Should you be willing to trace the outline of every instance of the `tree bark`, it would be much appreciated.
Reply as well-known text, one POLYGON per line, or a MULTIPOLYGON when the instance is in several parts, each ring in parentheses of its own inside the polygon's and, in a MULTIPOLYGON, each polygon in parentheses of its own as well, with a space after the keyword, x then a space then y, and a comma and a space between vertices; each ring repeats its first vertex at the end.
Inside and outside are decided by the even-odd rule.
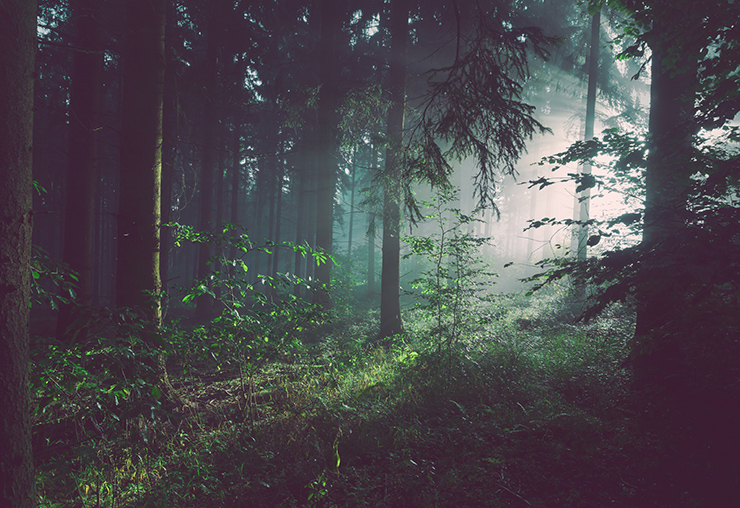
POLYGON ((402 332, 403 328, 400 313, 400 249, 402 177, 402 154, 406 83, 407 52, 409 5, 407 0, 393 0, 391 4, 391 51, 388 84, 389 97, 391 106, 388 113, 387 130, 388 144, 383 179, 384 185, 383 228, 380 337, 382 339, 402 332))
POLYGON ((358 157, 357 148, 353 148, 351 166, 351 180, 350 184, 351 188, 350 195, 350 212, 348 234, 348 244, 347 267, 347 285, 348 289, 352 290, 352 258, 353 236, 354 217, 355 209, 355 198, 356 176, 357 166, 356 161, 356 157, 358 157))
MULTIPOLYGON (((333 251, 333 230, 337 164, 336 157, 337 117, 336 113, 337 95, 334 47, 337 33, 341 30, 341 3, 336 0, 322 0, 320 4, 321 12, 321 37, 319 47, 320 60, 319 64, 320 80, 320 87, 318 109, 318 156, 316 242, 317 249, 331 255, 333 251)), ((325 285, 328 289, 331 283, 331 262, 326 262, 316 267, 315 271, 317 280, 325 285)), ((320 290, 314 294, 314 302, 327 306, 331 304, 328 290, 320 290)))
MULTIPOLYGON (((166 64, 163 103, 163 135, 161 219, 162 225, 171 222, 172 210, 172 191, 175 162, 178 150, 177 146, 179 134, 179 108, 178 85, 176 70, 176 56, 174 50, 174 28, 176 24, 176 7, 174 3, 168 3, 166 14, 166 29, 165 40, 166 64)), ((171 236, 167 228, 161 235, 160 266, 160 276, 163 294, 167 295, 169 271, 172 262, 170 258, 171 236)))
POLYGON ((120 195, 118 215, 118 256, 116 302, 119 307, 133 307, 141 309, 147 317, 157 324, 161 318, 161 308, 158 296, 161 288, 160 273, 160 232, 163 98, 165 58, 164 49, 165 0, 127 0, 127 38, 124 56, 124 80, 121 142, 120 195))
POLYGON ((276 245, 273 249, 272 267, 271 274, 273 277, 277 276, 279 265, 279 246, 281 239, 281 227, 282 205, 282 198, 284 182, 284 162, 281 154, 278 161, 276 193, 276 212, 275 227, 273 241, 276 245))
MULTIPOLYGON (((594 136, 596 94, 598 71, 598 64, 601 10, 592 15, 588 77, 588 83, 584 140, 589 142, 594 136)), ((590 187, 583 190, 578 198, 578 214, 577 218, 581 224, 578 230, 578 238, 576 260, 585 261, 588 256, 588 247, 587 242, 589 235, 589 227, 583 224, 590 219, 590 187)), ((581 174, 585 176, 591 174, 591 165, 587 162, 581 166, 581 174)))
POLYGON ((3 2, 0 17, 0 67, 3 77, 0 81, 0 451, 0 506, 16 508, 30 508, 36 506, 35 482, 31 443, 29 388, 29 317, 31 265, 32 211, 32 155, 34 62, 36 42, 36 2, 32 0, 10 0, 3 2))
MULTIPOLYGON (((233 152, 233 162, 231 172, 231 201, 230 220, 233 225, 239 224, 239 200, 240 194, 239 190, 240 182, 241 158, 241 145, 240 128, 236 116, 234 119, 233 144, 232 148, 233 152)), ((235 260, 237 254, 236 247, 232 247, 230 257, 235 260)))
MULTIPOLYGON (((92 277, 97 151, 103 58, 102 45, 102 31, 99 17, 102 5, 100 0, 75 0, 69 5, 76 20, 75 45, 84 50, 74 52, 73 59, 74 65, 70 97, 68 155, 63 260, 77 276, 76 301, 61 305, 57 323, 57 336, 60 340, 69 341, 74 331, 70 329, 79 312, 92 304, 92 277)), ((68 282, 76 282, 68 278, 68 282)))
MULTIPOLYGON (((213 214, 213 188, 215 173, 215 150, 217 122, 216 113, 218 102, 217 98, 218 72, 218 13, 221 0, 209 3, 210 9, 208 24, 206 59, 206 76, 205 97, 203 102, 204 118, 203 157, 200 178, 200 205, 199 228, 204 231, 210 230, 213 226, 212 222, 213 214)), ((197 279, 201 281, 207 279, 211 272, 209 263, 212 253, 212 248, 207 242, 199 243, 197 279)), ((201 318, 207 318, 212 310, 212 297, 205 293, 196 299, 196 314, 201 318)))

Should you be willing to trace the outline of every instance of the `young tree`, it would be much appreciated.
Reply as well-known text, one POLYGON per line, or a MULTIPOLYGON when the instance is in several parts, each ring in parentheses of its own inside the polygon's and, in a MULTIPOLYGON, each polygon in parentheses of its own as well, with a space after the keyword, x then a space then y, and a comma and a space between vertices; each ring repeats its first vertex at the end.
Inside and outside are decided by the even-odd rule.
MULTIPOLYGON (((493 206, 496 193, 495 178, 498 173, 511 174, 515 172, 514 164, 525 150, 526 141, 535 134, 549 131, 532 117, 535 107, 522 102, 522 81, 529 77, 528 60, 531 50, 544 58, 544 44, 551 42, 536 29, 515 27, 500 17, 496 4, 479 2, 474 4, 423 4, 424 8, 440 9, 419 19, 432 20, 415 31, 417 39, 426 43, 436 40, 440 26, 452 17, 457 42, 443 51, 434 51, 439 66, 424 73, 427 79, 409 109, 416 113, 406 136, 404 154, 394 147, 398 140, 396 132, 403 132, 403 108, 397 109, 405 95, 398 92, 402 80, 391 72, 395 64, 400 71, 399 55, 392 56, 389 74, 389 91, 394 94, 388 121, 388 153, 383 181, 386 186, 386 202, 384 214, 383 269, 381 312, 381 338, 401 331, 399 305, 399 245, 397 234, 400 214, 395 204, 403 201, 413 213, 415 207, 409 183, 423 180, 434 186, 447 187, 453 170, 449 160, 474 158, 479 170, 475 178, 475 189, 481 202, 493 206), (391 158, 403 156, 400 166, 391 158)), ((395 0, 391 7, 392 38, 402 27, 408 33, 408 7, 402 3, 403 19, 394 19, 395 0)), ((391 52, 395 53, 401 49, 391 40, 391 52)), ((405 81, 406 71, 400 73, 405 81)))
POLYGON ((36 41, 36 2, 32 0, 3 0, 0 4, 0 65, 4 77, 0 82, 0 451, 0 505, 15 508, 30 508, 36 506, 35 482, 31 444, 31 431, 29 393, 29 322, 32 215, 32 143, 34 64, 36 41))

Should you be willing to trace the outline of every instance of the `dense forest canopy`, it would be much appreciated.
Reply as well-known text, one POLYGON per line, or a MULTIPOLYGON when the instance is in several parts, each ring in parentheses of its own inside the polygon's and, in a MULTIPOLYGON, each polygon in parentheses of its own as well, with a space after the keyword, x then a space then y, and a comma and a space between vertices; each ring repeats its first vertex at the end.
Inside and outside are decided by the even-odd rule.
POLYGON ((645 0, 124 0, 0 0, 0 332, 0 450, 0 506, 734 506, 740 503, 740 293, 740 128, 740 6, 735 1, 645 0))

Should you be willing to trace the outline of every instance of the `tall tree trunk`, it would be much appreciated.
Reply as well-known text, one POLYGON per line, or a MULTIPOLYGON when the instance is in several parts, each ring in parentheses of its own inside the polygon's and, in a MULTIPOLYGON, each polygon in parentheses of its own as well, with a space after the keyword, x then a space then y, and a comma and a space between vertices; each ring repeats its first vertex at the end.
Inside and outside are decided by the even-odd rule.
POLYGON ((368 252, 367 271, 367 296, 371 298, 375 295, 375 250, 376 228, 376 216, 372 211, 367 214, 368 227, 367 236, 367 248, 368 252))
MULTIPOLYGON (((222 0, 217 0, 208 4, 210 10, 208 23, 206 59, 206 83, 205 90, 206 96, 203 102, 204 116, 203 154, 200 181, 200 203, 199 226, 200 230, 210 230, 213 226, 213 187, 216 170, 215 150, 217 123, 216 113, 218 101, 217 97, 218 75, 218 41, 219 37, 218 14, 222 0)), ((199 243, 197 279, 202 281, 208 278, 211 272, 209 263, 212 253, 212 248, 207 242, 199 243)), ((196 314, 201 318, 209 317, 212 309, 212 296, 204 294, 196 299, 196 314)))
POLYGON ((75 44, 83 50, 73 54, 74 65, 70 97, 68 155, 63 259, 77 275, 77 301, 61 305, 57 323, 57 337, 61 340, 69 340, 74 332, 70 328, 80 310, 92 304, 92 276, 95 205, 95 183, 97 163, 97 140, 99 128, 99 117, 103 60, 100 17, 102 4, 100 0, 75 0, 70 5, 76 21, 75 44))
MULTIPOLYGON (((687 65, 688 71, 676 72, 675 65, 664 65, 668 49, 661 45, 653 48, 650 120, 649 118, 650 146, 646 169, 645 212, 642 245, 648 250, 659 252, 670 258, 672 254, 671 239, 678 238, 685 228, 687 190, 691 184, 691 176, 693 96, 697 88, 697 56, 687 65)), ((638 308, 637 337, 646 337, 669 322, 687 304, 683 300, 682 281, 670 270, 665 273, 648 266, 644 281, 639 291, 640 304, 638 308)))
MULTIPOLYGON (((590 48, 588 74, 588 82, 584 140, 589 142, 594 136, 596 93, 597 85, 601 11, 599 10, 592 16, 591 27, 590 48)), ((589 228, 585 224, 590 218, 590 187, 583 190, 578 197, 578 214, 576 218, 581 224, 578 230, 578 238, 576 260, 585 261, 588 256, 588 247, 587 242, 589 235, 589 228)), ((581 166, 581 175, 587 177, 591 175, 591 165, 587 162, 581 166)), ((583 290, 582 286, 579 291, 583 290)))
MULTIPOLYGON (((275 221, 275 216, 277 185, 277 154, 271 154, 268 160, 269 174, 268 178, 269 206, 269 210, 267 226, 267 233, 265 239, 268 243, 274 241, 275 221)), ((266 254, 266 260, 267 264, 265 272, 266 275, 271 275, 272 264, 273 258, 276 253, 275 248, 271 246, 270 250, 271 254, 266 254)))
POLYGON ((273 249, 272 271, 271 275, 274 277, 278 274, 279 260, 279 250, 278 246, 281 240, 281 227, 282 205, 282 199, 284 180, 284 163, 281 155, 277 163, 279 165, 278 170, 276 196, 276 212, 275 229, 273 241, 276 245, 273 249))
MULTIPOLYGON (((714 309, 708 311, 691 298, 691 280, 682 257, 703 247, 695 244, 697 240, 688 223, 688 199, 694 165, 693 137, 696 127, 693 121, 698 78, 699 49, 689 42, 669 38, 670 42, 658 40, 652 44, 651 100, 649 126, 649 150, 646 167, 642 273, 637 290, 637 324, 632 353, 635 392, 643 410, 640 420, 648 432, 660 435, 654 477, 649 480, 662 505, 678 504, 664 501, 670 491, 684 492, 693 501, 692 506, 738 506, 737 456, 740 452, 736 437, 736 426, 740 405, 737 394, 737 328, 724 329, 714 309)), ((672 14, 697 19, 701 4, 677 3, 672 14)), ((653 31, 662 35, 672 31, 667 21, 661 18, 654 22, 653 31)), ((703 284, 711 288, 711 280, 703 284)))
MULTIPOLYGON (((337 0, 320 0, 321 16, 321 35, 319 49, 320 60, 319 64, 320 80, 320 87, 318 107, 318 157, 316 239, 316 248, 327 254, 333 254, 333 231, 334 215, 333 211, 335 198, 337 165, 336 157, 337 143, 337 122, 336 107, 337 103, 336 68, 334 45, 341 27, 340 11, 342 3, 337 0)), ((316 267, 316 279, 330 288, 332 262, 326 262, 316 267)), ((315 302, 328 306, 331 302, 327 290, 320 290, 315 293, 315 302)))
POLYGON ((406 85, 407 50, 409 9, 408 0, 391 0, 391 51, 388 84, 390 105, 387 122, 387 135, 389 144, 386 154, 385 168, 383 177, 384 187, 383 239, 382 252, 383 263, 382 268, 380 338, 386 338, 402 332, 403 328, 400 313, 400 246, 402 183, 402 154, 406 85))
MULTIPOLYGON (((239 198, 240 194, 239 189, 240 181, 241 159, 241 146, 240 127, 236 118, 234 120, 233 143, 232 149, 233 151, 233 162, 231 172, 231 199, 230 222, 235 225, 239 224, 239 198)), ((236 247, 232 247, 230 255, 231 259, 236 259, 236 247)))
MULTIPOLYGON (((174 28, 176 24, 176 5, 171 1, 167 6, 166 19, 166 66, 164 91, 162 175, 161 223, 166 224, 171 222, 172 212, 172 189, 179 131, 179 108, 178 87, 176 71, 176 56, 174 52, 174 28)), ((163 293, 167 294, 169 270, 172 262, 170 258, 171 235, 166 228, 161 235, 160 268, 160 276, 163 293)))
POLYGON ((351 179, 350 186, 351 184, 350 203, 350 213, 348 233, 348 245, 347 268, 347 285, 348 289, 351 289, 352 279, 352 247, 355 204, 356 173, 357 169, 356 159, 357 155, 357 149, 353 147, 353 155, 351 165, 351 179))
POLYGON ((161 318, 161 307, 158 297, 161 287, 159 259, 160 248, 161 184, 163 99, 165 57, 164 50, 165 0, 127 0, 127 37, 124 58, 124 76, 121 141, 120 196, 118 214, 118 256, 116 302, 119 307, 140 307, 150 319, 157 324, 161 318))
POLYGON ((36 44, 36 2, 32 0, 11 0, 3 2, 0 18, 0 67, 4 76, 0 83, 0 451, 0 507, 31 508, 36 506, 34 467, 32 453, 29 390, 29 320, 32 223, 32 142, 33 120, 34 60, 36 44))
MULTIPOLYGON (((304 220, 306 204, 306 191, 304 188, 304 169, 299 168, 295 177, 295 182, 291 187, 293 195, 297 193, 296 218, 296 231, 295 242, 296 246, 300 246, 304 244, 304 220)), ((294 275, 298 278, 302 277, 303 271, 304 256, 296 249, 294 256, 294 275)), ((301 296, 301 284, 295 284, 293 288, 293 294, 296 296, 301 296)))

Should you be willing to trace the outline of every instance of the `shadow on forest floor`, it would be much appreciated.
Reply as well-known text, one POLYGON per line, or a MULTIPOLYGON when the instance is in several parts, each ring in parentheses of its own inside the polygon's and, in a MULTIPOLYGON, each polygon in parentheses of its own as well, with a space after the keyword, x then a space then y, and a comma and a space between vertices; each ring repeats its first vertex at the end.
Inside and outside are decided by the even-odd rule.
POLYGON ((177 358, 170 358, 170 376, 176 388, 191 403, 189 407, 171 408, 154 418, 140 418, 120 424, 115 434, 69 414, 37 424, 37 435, 47 440, 37 457, 41 506, 150 506, 217 507, 340 506, 571 507, 638 506, 638 487, 646 462, 638 452, 646 443, 637 440, 626 401, 629 381, 623 362, 631 324, 616 321, 577 326, 534 321, 523 329, 516 318, 493 321, 484 332, 461 341, 450 356, 430 351, 421 325, 387 347, 366 347, 364 334, 376 325, 372 315, 351 321, 288 362, 271 362, 251 380, 240 377, 238 369, 188 364, 177 358))

